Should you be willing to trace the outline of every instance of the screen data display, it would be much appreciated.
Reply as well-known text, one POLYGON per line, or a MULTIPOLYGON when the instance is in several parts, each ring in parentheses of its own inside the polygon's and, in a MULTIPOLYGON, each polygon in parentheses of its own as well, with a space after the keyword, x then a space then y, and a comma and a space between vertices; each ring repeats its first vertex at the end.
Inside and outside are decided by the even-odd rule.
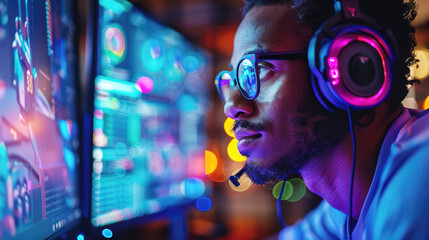
POLYGON ((207 58, 204 52, 194 47, 179 33, 152 19, 126 1, 100 1, 98 8, 98 33, 96 71, 94 95, 92 167, 91 224, 97 227, 159 212, 168 208, 199 197, 204 194, 205 188, 204 183, 201 179, 204 175, 204 113, 207 94, 205 86, 206 78, 207 58))
POLYGON ((74 46, 75 28, 72 15, 73 5, 71 0, 2 0, 0 4, 0 171, 0 239, 43 239, 53 235, 73 223, 80 217, 77 176, 78 150, 79 141, 78 137, 76 99, 76 55, 74 46))

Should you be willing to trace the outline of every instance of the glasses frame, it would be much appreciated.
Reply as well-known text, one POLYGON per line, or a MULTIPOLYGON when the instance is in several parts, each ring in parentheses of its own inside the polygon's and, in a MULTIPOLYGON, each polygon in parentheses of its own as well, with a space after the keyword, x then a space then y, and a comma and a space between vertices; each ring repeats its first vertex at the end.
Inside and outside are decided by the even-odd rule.
POLYGON ((259 68, 256 64, 261 60, 302 60, 307 59, 307 51, 303 50, 298 51, 294 51, 274 52, 267 52, 247 54, 240 58, 238 62, 236 67, 231 71, 224 70, 218 73, 214 81, 219 95, 223 103, 225 103, 225 100, 221 90, 221 87, 227 84, 231 85, 231 93, 236 88, 234 87, 238 85, 241 95, 247 99, 252 100, 258 97, 260 89, 259 68), (257 88, 256 93, 253 97, 249 97, 245 94, 243 89, 238 80, 238 72, 237 70, 241 63, 241 62, 247 59, 251 62, 256 74, 256 86, 257 88), (231 77, 231 79, 228 83, 224 83, 228 80, 221 81, 220 77, 227 72, 231 77), (232 86, 230 81, 234 81, 234 84, 232 86))

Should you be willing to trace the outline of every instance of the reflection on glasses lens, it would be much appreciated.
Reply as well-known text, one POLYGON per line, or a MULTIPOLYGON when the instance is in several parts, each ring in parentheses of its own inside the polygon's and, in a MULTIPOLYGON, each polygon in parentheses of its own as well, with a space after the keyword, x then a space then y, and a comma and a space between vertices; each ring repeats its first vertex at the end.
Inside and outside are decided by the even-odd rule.
POLYGON ((220 75, 217 80, 219 81, 220 90, 221 98, 225 101, 230 97, 231 93, 234 89, 235 85, 233 80, 232 79, 231 75, 227 72, 221 74, 220 75))
POLYGON ((257 82, 256 75, 254 67, 252 63, 249 59, 244 59, 240 64, 238 70, 239 84, 243 94, 247 97, 245 98, 253 99, 255 96, 257 92, 257 82))

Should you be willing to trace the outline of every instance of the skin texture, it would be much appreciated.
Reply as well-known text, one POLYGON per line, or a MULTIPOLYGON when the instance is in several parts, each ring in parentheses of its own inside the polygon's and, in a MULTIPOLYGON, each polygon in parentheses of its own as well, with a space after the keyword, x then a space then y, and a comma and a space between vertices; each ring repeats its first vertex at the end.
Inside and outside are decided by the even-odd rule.
MULTIPOLYGON (((247 175, 257 184, 284 179, 291 173, 300 172, 309 189, 327 200, 332 206, 348 214, 348 209, 352 155, 352 145, 348 127, 348 120, 345 113, 332 113, 324 109, 313 94, 310 81, 310 72, 306 60, 279 60, 275 61, 266 61, 260 64, 264 77, 261 81, 260 94, 255 100, 246 100, 236 87, 229 98, 225 100, 224 111, 227 116, 235 120, 234 132, 239 142, 237 146, 240 152, 247 157, 247 175)), ((256 6, 246 14, 235 35, 233 54, 231 58, 231 66, 236 67, 239 60, 243 55, 254 52, 271 52, 305 50, 312 35, 309 28, 297 22, 296 13, 288 6, 273 5, 275 6, 256 6)), ((358 146, 357 165, 355 175, 353 217, 358 217, 374 173, 380 147, 389 126, 403 110, 399 107, 392 113, 388 113, 388 105, 383 103, 374 110, 374 120, 367 127, 354 126, 358 146)))

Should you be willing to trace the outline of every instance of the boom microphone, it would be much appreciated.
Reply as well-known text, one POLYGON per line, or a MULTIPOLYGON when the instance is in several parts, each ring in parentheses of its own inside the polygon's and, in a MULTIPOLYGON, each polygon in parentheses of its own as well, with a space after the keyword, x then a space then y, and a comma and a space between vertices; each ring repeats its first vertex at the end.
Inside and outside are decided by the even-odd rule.
POLYGON ((238 181, 243 174, 244 173, 246 172, 246 166, 244 166, 239 172, 234 175, 231 175, 229 178, 229 179, 234 186, 237 187, 241 184, 238 181))

